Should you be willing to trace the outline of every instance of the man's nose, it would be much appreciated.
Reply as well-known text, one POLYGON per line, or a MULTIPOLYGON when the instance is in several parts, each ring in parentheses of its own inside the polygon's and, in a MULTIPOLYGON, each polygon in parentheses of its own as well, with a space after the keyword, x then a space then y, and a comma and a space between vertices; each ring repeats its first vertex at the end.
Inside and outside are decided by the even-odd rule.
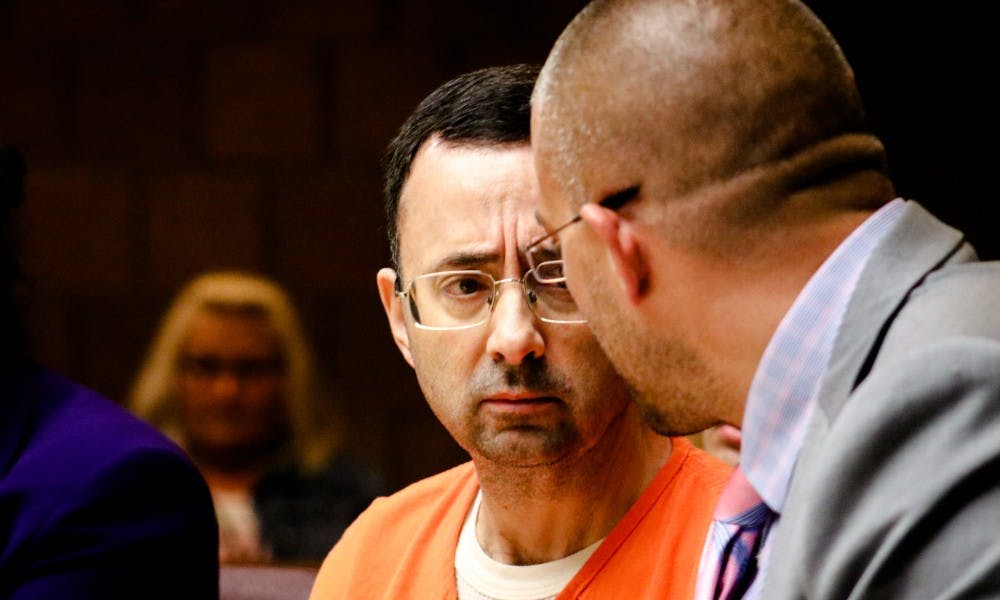
POLYGON ((540 358, 545 352, 545 341, 537 326, 537 319, 528 304, 519 280, 506 280, 497 285, 497 297, 488 326, 490 330, 486 350, 495 361, 501 360, 512 365, 520 364, 528 357, 540 358))

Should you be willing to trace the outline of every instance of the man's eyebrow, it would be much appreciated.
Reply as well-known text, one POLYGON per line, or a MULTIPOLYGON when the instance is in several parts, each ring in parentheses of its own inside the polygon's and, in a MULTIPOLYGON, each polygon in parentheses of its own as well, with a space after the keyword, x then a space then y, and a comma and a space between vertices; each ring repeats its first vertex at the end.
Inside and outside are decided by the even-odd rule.
POLYGON ((534 216, 537 222, 547 231, 549 225, 545 219, 541 216, 538 207, 534 211, 534 216))
MULTIPOLYGON (((640 185, 636 184, 620 190, 611 193, 605 196, 596 204, 615 211, 637 197, 640 191, 640 185)), ((541 215, 537 207, 534 211, 534 215, 539 224, 547 231, 549 230, 549 223, 541 215)))
POLYGON ((613 210, 617 210, 625 204, 638 196, 641 187, 637 184, 606 195, 598 204, 606 208, 613 210))
POLYGON ((480 268, 486 265, 495 264, 500 260, 500 256, 496 253, 490 252, 457 252, 443 257, 433 264, 431 272, 446 270, 456 270, 480 268))

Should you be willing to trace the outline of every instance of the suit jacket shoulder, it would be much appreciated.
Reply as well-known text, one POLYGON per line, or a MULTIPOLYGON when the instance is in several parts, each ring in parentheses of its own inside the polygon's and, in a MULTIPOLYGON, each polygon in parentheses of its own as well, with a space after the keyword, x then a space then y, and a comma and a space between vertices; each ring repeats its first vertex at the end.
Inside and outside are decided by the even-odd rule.
POLYGON ((986 340, 1000 340, 1000 262, 972 262, 953 264, 931 273, 921 285, 915 288, 889 329, 875 364, 914 352, 918 349, 958 337, 978 338, 986 340))
POLYGON ((766 598, 915 598, 996 595, 1000 579, 1000 550, 984 523, 1000 520, 1000 496, 995 475, 1000 464, 1000 339, 1000 265, 977 262, 960 235, 913 206, 872 257, 848 308, 818 405, 798 462, 771 556, 782 557, 765 582, 766 598))
POLYGON ((29 366, 0 383, 4 390, 0 437, 0 596, 11 598, 60 597, 95 598, 183 596, 195 598, 217 598, 217 534, 210 496, 200 475, 181 450, 148 425, 102 397, 37 366, 29 366), (162 580, 150 591, 150 582, 162 580))

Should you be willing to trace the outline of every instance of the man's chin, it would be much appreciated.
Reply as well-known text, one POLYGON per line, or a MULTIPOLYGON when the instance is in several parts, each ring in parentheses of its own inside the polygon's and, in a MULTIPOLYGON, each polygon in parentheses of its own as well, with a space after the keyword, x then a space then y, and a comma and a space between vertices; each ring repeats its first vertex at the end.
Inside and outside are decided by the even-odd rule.
POLYGON ((644 423, 651 429, 658 434, 669 437, 684 436, 693 434, 703 430, 705 426, 689 423, 682 419, 678 419, 676 415, 669 414, 667 408, 645 400, 635 396, 633 400, 636 404, 644 423))
POLYGON ((483 458, 498 465, 510 467, 535 467, 551 465, 559 462, 571 453, 572 438, 566 431, 555 431, 533 428, 520 428, 501 431, 479 440, 475 451, 483 458))

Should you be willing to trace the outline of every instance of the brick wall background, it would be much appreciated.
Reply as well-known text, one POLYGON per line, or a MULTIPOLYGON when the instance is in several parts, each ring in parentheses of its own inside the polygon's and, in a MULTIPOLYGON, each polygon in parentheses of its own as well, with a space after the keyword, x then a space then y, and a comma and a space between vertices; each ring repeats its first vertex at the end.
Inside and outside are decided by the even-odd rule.
MULTIPOLYGON (((117 400, 123 398, 163 309, 182 282, 208 268, 243 268, 261 271, 286 285, 297 300, 351 427, 350 445, 379 464, 397 486, 460 461, 462 454, 424 404, 412 374, 391 343, 375 290, 374 273, 388 261, 381 220, 378 159, 384 145, 418 100, 445 79, 473 68, 501 63, 542 61, 559 32, 583 4, 583 0, 340 0, 0 0, 0 140, 21 148, 29 163, 29 200, 22 214, 24 262, 33 280, 28 317, 35 356, 117 400)), ((969 144, 981 134, 987 101, 978 86, 975 37, 961 34, 969 15, 949 19, 903 3, 874 15, 867 4, 835 2, 814 6, 840 37, 870 104, 874 126, 886 137, 902 192, 925 200, 948 220, 966 226, 989 255, 997 251, 985 196, 985 155, 969 144)))

